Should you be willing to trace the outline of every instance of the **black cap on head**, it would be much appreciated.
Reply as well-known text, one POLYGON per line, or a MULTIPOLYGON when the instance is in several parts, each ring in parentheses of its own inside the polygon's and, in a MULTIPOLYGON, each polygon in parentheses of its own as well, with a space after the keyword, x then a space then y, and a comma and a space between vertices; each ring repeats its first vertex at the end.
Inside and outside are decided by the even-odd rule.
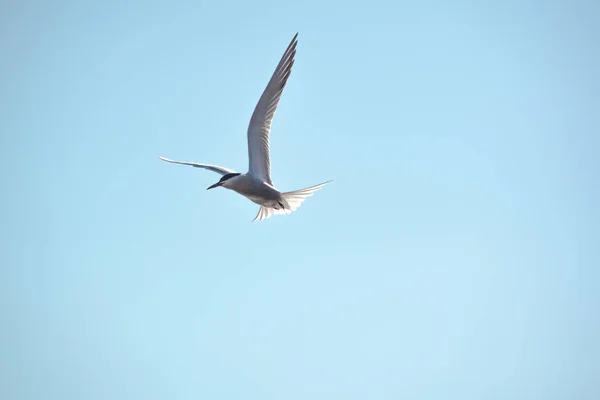
POLYGON ((219 182, 224 182, 231 178, 232 178, 234 177, 242 174, 238 173, 229 173, 224 175, 223 175, 219 182))

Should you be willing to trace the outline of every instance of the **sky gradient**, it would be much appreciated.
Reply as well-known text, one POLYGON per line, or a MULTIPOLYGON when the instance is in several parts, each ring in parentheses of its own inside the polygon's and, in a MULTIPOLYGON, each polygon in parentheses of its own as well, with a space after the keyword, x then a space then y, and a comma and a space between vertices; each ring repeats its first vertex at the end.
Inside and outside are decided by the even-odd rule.
POLYGON ((183 399, 457 399, 600 399, 600 161, 600 4, 593 1, 389 1, 223 2, 193 1, 8 1, 0 4, 0 210, 0 398, 8 400, 183 399), (228 190, 204 190, 220 177, 208 171, 164 163, 157 156, 222 165, 244 173, 247 168, 246 130, 253 108, 291 37, 300 32, 295 66, 274 119, 271 136, 272 174, 276 186, 286 192, 334 179, 293 214, 251 224, 259 206, 228 190))

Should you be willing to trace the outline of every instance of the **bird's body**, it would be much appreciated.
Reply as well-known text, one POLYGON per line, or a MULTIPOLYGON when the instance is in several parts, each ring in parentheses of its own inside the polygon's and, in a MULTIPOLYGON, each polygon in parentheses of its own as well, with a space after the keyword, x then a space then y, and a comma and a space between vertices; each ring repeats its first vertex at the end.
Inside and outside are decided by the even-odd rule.
POLYGON ((272 186, 261 180, 247 174, 240 174, 224 182, 223 187, 234 191, 244 196, 253 202, 264 207, 278 209, 283 208, 285 199, 283 198, 282 193, 272 186))
POLYGON ((304 189, 290 192, 281 192, 275 188, 270 175, 269 137, 271 122, 288 78, 290 74, 296 52, 297 38, 297 33, 287 48, 260 99, 253 113, 248 129, 249 172, 243 174, 237 173, 232 170, 214 165, 176 161, 160 157, 163 161, 207 169, 222 175, 221 180, 207 189, 211 189, 220 186, 238 193, 261 206, 255 220, 263 220, 273 215, 290 213, 298 208, 305 199, 321 188, 330 181, 304 189))

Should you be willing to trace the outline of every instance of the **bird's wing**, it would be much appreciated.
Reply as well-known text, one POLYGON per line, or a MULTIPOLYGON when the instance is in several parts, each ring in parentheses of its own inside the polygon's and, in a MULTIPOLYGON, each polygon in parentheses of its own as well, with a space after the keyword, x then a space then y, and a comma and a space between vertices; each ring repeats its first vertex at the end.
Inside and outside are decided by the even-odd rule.
POLYGON ((255 177, 260 179, 272 185, 270 171, 269 136, 272 120, 280 99, 282 92, 290 75, 296 53, 297 39, 297 32, 288 46, 253 112, 248 129, 249 173, 255 177))
POLYGON ((217 173, 221 175, 229 174, 230 173, 234 173, 235 171, 222 167, 213 165, 196 163, 190 162, 184 162, 171 160, 163 157, 158 157, 162 160, 171 163, 181 164, 184 165, 189 165, 198 168, 203 168, 217 173))

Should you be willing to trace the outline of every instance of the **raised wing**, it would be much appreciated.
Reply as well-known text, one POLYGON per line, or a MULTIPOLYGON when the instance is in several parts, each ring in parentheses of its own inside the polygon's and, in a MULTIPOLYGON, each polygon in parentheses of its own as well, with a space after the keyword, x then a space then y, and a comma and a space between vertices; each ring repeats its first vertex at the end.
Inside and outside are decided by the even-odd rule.
POLYGON ((297 39, 297 32, 288 46, 253 112, 248 129, 249 173, 265 182, 272 184, 270 173, 269 137, 272 120, 280 99, 282 92, 290 75, 296 53, 297 39))
POLYGON ((163 157, 158 157, 162 160, 171 163, 173 163, 185 165, 189 165, 197 168, 201 168, 209 170, 217 173, 221 175, 229 174, 230 173, 234 173, 235 171, 222 167, 213 165, 196 163, 190 162, 184 162, 171 160, 163 157))

